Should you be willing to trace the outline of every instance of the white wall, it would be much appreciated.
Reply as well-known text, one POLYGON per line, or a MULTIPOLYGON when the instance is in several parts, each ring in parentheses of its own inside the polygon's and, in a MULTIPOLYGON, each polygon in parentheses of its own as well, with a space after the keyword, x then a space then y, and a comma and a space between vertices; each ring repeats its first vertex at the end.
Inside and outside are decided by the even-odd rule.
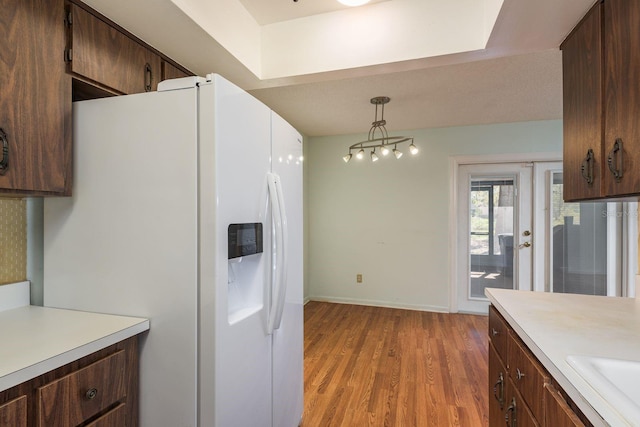
POLYGON ((306 298, 447 312, 449 297, 449 156, 461 155, 536 152, 560 152, 562 148, 562 122, 557 120, 477 126, 414 130, 395 134, 413 135, 420 152, 414 159, 407 152, 402 159, 385 158, 374 164, 368 161, 344 163, 342 159, 351 143, 366 139, 366 135, 357 135, 310 138, 305 151, 307 174, 306 190, 307 201, 308 253, 306 298), (356 284, 357 273, 363 274, 363 284, 356 284))

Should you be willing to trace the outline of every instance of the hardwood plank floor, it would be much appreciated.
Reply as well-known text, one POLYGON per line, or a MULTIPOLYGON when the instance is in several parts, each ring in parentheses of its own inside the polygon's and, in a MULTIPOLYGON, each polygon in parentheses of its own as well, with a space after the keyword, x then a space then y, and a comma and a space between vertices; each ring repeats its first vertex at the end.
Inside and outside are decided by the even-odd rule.
POLYGON ((354 426, 443 427, 456 426, 465 427, 488 426, 488 358, 487 317, 461 314, 448 314, 319 302, 310 302, 305 305, 304 408, 302 427, 354 426))

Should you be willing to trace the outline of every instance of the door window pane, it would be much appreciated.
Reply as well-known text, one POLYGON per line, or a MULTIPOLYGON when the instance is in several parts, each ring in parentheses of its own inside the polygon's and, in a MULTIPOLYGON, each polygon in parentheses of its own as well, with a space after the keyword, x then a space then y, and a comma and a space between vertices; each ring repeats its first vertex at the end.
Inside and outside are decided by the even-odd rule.
POLYGON ((563 203, 563 181, 561 172, 556 172, 552 174, 551 223, 551 253, 552 291, 560 293, 573 293, 595 295, 607 295, 607 225, 608 211, 606 202, 563 203))
POLYGON ((513 236, 514 214, 514 200, 515 190, 513 178, 502 178, 472 177, 470 188, 469 247, 470 261, 469 284, 469 297, 474 298, 484 298, 484 288, 514 288, 513 271, 513 236))

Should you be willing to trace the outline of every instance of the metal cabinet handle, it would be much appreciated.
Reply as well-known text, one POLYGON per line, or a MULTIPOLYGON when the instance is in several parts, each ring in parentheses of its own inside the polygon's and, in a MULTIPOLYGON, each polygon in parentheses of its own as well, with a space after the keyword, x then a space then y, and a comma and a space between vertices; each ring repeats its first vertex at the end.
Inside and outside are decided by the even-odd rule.
POLYGON ((617 182, 619 182, 623 176, 623 146, 622 141, 619 137, 615 142, 612 149, 608 155, 607 161, 609 169, 613 175, 617 182))
POLYGON ((503 409, 504 405, 504 379, 502 371, 499 375, 498 381, 494 384, 493 390, 494 398, 499 402, 500 408, 501 409, 503 409))
POLYGON ((0 127, 0 139, 2 142, 2 158, 0 161, 0 175, 4 175, 7 171, 9 164, 9 151, 7 135, 4 130, 0 127))
POLYGON ((589 185, 593 184, 594 178, 593 173, 594 157, 594 153, 592 149, 588 149, 586 156, 582 163, 581 168, 581 172, 582 176, 586 181, 589 185))
POLYGON ((525 377, 525 374, 518 369, 520 368, 517 368, 516 371, 516 376, 517 380, 523 380, 521 379, 525 377))
POLYGON ((505 415, 505 423, 507 427, 516 427, 517 423, 516 414, 516 402, 515 397, 513 397, 511 403, 507 409, 505 415))
POLYGON ((88 400, 90 400, 94 399, 97 395, 98 394, 98 390, 96 388, 92 388, 86 391, 85 396, 88 400))
POLYGON ((492 336, 496 336, 499 335, 499 331, 494 328, 492 328, 492 332, 491 330, 492 336))
POLYGON ((153 78, 152 69, 149 63, 145 63, 145 91, 149 93, 152 89, 152 82, 153 78))

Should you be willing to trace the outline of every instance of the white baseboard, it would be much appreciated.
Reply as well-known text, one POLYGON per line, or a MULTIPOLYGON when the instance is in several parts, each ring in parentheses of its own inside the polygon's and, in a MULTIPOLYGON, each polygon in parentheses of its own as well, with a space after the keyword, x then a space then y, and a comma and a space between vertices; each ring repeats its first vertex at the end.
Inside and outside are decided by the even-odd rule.
POLYGON ((444 313, 449 313, 448 307, 411 304, 402 304, 385 301, 371 300, 366 300, 346 298, 327 297, 319 296, 306 297, 305 303, 309 301, 315 301, 335 303, 359 305, 403 309, 421 311, 444 313))

